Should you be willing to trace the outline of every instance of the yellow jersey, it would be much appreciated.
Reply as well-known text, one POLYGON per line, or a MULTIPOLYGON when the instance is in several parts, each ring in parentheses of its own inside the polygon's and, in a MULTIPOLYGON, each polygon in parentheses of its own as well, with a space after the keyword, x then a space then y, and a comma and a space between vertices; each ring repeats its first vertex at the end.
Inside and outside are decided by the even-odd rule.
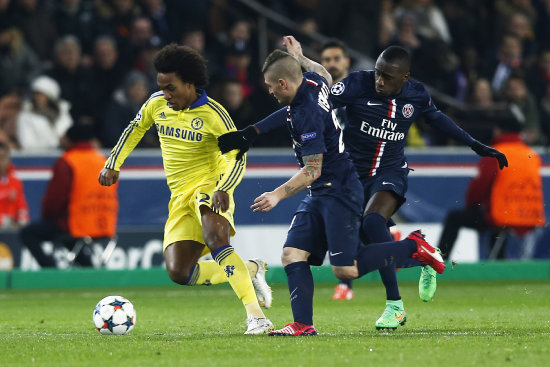
POLYGON ((168 107, 161 91, 154 93, 143 105, 134 119, 123 132, 105 164, 106 168, 118 171, 127 157, 139 142, 145 133, 153 124, 156 126, 161 148, 164 168, 169 188, 173 197, 192 190, 198 186, 216 183, 216 191, 232 192, 240 182, 245 172, 246 157, 236 162, 236 150, 227 153, 222 155, 217 144, 218 136, 236 130, 234 123, 225 109, 217 102, 207 96, 205 91, 197 90, 200 96, 189 108, 181 111, 176 111, 168 107))

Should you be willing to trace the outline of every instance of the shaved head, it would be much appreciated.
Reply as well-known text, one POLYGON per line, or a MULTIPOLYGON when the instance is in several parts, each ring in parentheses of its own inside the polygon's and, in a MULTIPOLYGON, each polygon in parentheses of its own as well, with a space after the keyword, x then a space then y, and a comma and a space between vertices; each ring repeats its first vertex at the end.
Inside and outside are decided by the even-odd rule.
POLYGON ((269 91, 278 101, 282 105, 290 104, 296 95, 299 88, 303 81, 302 69, 298 61, 292 56, 286 52, 279 50, 275 50, 267 57, 262 69, 265 81, 269 91))
POLYGON ((262 73, 269 74, 271 80, 286 79, 293 83, 301 83, 303 77, 300 65, 298 61, 288 53, 281 50, 276 50, 268 55, 262 69, 262 73))
POLYGON ((381 53, 380 58, 395 67, 402 73, 406 73, 410 71, 410 64, 411 66, 410 56, 407 50, 402 47, 396 46, 390 46, 381 53))

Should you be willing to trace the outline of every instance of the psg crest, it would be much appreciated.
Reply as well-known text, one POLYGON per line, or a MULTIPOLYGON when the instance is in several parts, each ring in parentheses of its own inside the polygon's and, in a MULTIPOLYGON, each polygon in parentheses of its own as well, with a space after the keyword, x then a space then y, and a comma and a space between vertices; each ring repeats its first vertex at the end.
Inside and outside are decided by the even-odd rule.
POLYGON ((409 118, 413 115, 414 111, 414 107, 410 104, 405 104, 402 109, 402 113, 405 118, 409 118))

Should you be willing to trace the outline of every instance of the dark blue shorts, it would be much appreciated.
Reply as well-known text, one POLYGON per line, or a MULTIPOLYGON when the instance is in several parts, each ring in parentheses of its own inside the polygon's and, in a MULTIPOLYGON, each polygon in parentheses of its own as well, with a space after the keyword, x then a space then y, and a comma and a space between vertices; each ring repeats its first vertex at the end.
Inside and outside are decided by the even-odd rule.
MULTIPOLYGON (((308 264, 317 266, 322 264, 327 251, 329 251, 329 259, 331 264, 337 266, 353 266, 359 240, 359 233, 361 214, 361 205, 355 205, 353 209, 345 202, 333 196, 324 195, 322 196, 307 196, 298 207, 291 224, 284 247, 291 247, 306 251, 311 254, 308 259, 308 264)), ((357 204, 362 202, 362 192, 357 192, 357 204)))
POLYGON ((364 203, 363 208, 364 208, 372 196, 379 191, 388 191, 392 192, 398 201, 396 211, 406 200, 405 195, 408 188, 408 177, 409 169, 398 168, 398 169, 381 172, 372 177, 362 178, 361 180, 364 190, 364 203))

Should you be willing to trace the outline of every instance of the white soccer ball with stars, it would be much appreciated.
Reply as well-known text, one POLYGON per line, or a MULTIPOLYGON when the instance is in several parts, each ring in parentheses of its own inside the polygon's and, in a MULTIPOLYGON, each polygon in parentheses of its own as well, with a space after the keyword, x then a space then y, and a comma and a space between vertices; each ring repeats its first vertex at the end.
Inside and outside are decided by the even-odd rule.
POLYGON ((136 320, 136 312, 132 303, 127 299, 121 296, 108 296, 99 301, 93 312, 93 319, 96 329, 102 334, 110 335, 109 334, 121 335, 129 333, 134 327, 136 320))

